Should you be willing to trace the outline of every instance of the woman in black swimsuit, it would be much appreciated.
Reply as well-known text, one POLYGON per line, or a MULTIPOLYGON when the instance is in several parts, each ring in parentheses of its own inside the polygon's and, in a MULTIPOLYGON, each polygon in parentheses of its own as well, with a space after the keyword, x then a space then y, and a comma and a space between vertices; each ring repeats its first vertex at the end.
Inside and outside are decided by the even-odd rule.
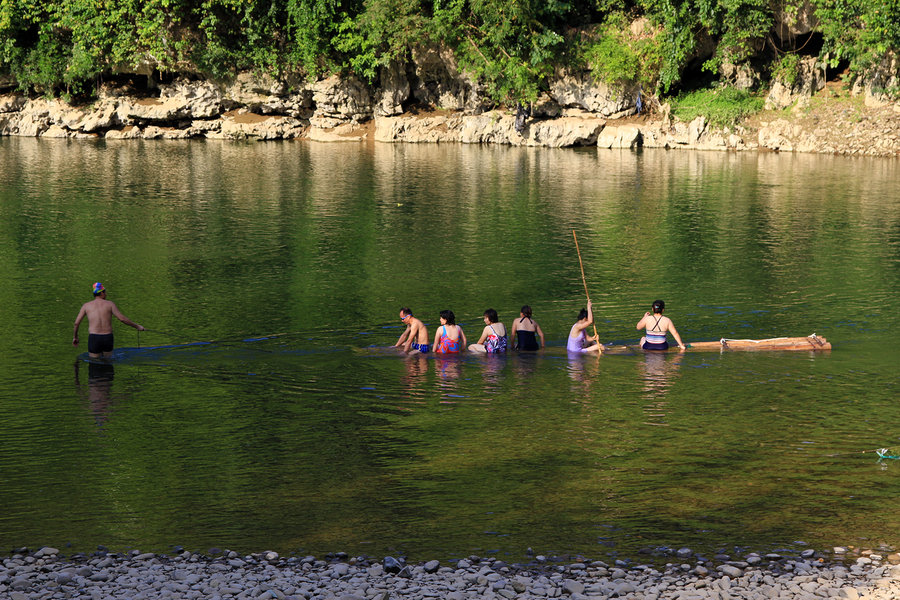
POLYGON ((532 318, 532 311, 530 306, 526 305, 521 308, 519 321, 514 319, 510 339, 513 347, 520 350, 535 351, 545 346, 544 335, 540 327, 532 318), (540 344, 539 346, 536 338, 540 336, 540 344))

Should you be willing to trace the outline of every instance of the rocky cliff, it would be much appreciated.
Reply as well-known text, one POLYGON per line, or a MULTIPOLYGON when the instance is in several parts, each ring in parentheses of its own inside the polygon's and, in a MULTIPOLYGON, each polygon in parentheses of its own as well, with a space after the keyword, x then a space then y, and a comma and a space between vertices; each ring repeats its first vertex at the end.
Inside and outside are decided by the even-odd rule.
POLYGON ((733 129, 712 129, 701 116, 687 124, 670 118, 667 105, 637 114, 638 89, 613 89, 585 73, 557 73, 548 91, 525 111, 491 106, 477 82, 458 70, 451 55, 436 50, 420 53, 411 64, 395 64, 383 70, 375 86, 356 79, 333 77, 310 83, 285 83, 246 72, 225 83, 183 78, 141 90, 126 84, 107 84, 100 88, 96 102, 78 107, 58 99, 30 98, 14 93, 0 95, 0 135, 36 136, 52 138, 159 139, 229 139, 282 140, 299 138, 332 142, 432 142, 487 143, 542 147, 591 146, 632 149, 643 147, 725 150, 766 149, 780 151, 900 156, 900 106, 878 92, 893 82, 889 76, 898 66, 890 62, 869 82, 847 90, 833 82, 827 84, 824 71, 813 58, 804 61, 798 77, 790 83, 776 81, 770 88, 766 112, 733 129))

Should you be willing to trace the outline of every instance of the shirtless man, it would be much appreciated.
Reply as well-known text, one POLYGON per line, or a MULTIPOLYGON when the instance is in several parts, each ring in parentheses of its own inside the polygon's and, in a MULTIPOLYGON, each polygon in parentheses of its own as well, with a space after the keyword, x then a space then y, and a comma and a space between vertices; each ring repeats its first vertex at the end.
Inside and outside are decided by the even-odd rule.
POLYGON ((88 355, 93 358, 111 358, 113 348, 112 315, 124 323, 135 328, 139 331, 143 331, 144 327, 129 320, 118 308, 116 304, 106 299, 106 290, 100 282, 93 284, 93 290, 94 299, 82 305, 74 323, 73 346, 79 346, 79 327, 84 317, 88 316, 89 326, 89 332, 88 355))
POLYGON ((402 346, 404 352, 416 353, 414 352, 428 353, 430 349, 427 330, 423 323, 418 319, 414 317, 410 308, 405 307, 400 310, 399 316, 402 322, 406 324, 406 329, 394 346, 402 346))

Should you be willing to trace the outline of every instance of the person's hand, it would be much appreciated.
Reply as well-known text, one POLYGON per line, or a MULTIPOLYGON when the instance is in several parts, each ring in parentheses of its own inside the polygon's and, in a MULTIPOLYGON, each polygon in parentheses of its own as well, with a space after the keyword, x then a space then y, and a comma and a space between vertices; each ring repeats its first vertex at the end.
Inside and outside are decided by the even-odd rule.
POLYGON ((651 316, 651 313, 649 312, 645 312, 645 317, 651 316))
POLYGON ((679 346, 679 351, 681 352, 685 352, 686 350, 686 346, 682 344, 680 345, 679 346))
POLYGON ((76 347, 77 347, 79 343, 79 339, 77 336, 73 338, 72 345, 76 347))
POLYGON ((145 328, 141 325, 138 324, 136 327, 137 330, 140 331, 145 331, 145 328))

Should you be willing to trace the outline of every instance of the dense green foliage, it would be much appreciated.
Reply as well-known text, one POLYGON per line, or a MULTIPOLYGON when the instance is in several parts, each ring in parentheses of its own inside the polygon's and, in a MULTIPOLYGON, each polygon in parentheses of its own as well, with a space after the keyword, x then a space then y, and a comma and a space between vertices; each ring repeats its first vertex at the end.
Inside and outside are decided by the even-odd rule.
MULTIPOLYGON (((479 78, 494 101, 532 100, 546 85, 548 76, 559 68, 591 69, 595 76, 611 84, 641 83, 647 91, 663 93, 685 87, 683 79, 703 69, 714 74, 723 61, 737 63, 762 57, 771 65, 791 66, 781 58, 801 49, 777 36, 776 8, 764 0, 99 0, 0 0, 0 72, 12 75, 21 88, 50 94, 90 92, 97 81, 119 70, 132 70, 141 65, 163 72, 193 71, 214 78, 249 69, 314 78, 330 73, 351 72, 375 82, 380 68, 394 61, 408 61, 419 48, 439 45, 453 52, 461 67, 479 78), (641 27, 628 26, 640 18, 641 27)), ((900 47, 900 0, 814 0, 822 57, 833 66, 843 62, 859 72, 900 47)), ((795 15, 800 0, 786 0, 777 11, 795 15)))

